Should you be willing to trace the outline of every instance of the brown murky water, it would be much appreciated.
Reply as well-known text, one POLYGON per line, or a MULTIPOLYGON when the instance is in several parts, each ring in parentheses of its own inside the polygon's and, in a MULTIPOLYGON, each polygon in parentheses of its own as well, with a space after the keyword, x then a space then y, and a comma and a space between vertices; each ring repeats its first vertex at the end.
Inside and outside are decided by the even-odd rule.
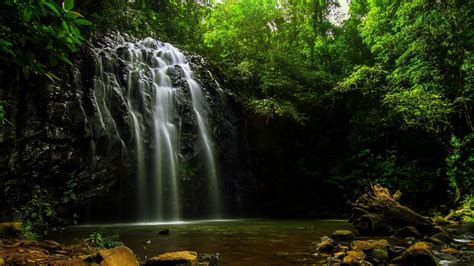
POLYGON ((219 265, 312 265, 325 263, 326 259, 319 257, 315 254, 315 244, 323 235, 330 235, 335 229, 353 229, 347 221, 339 220, 224 220, 222 221, 201 221, 161 224, 127 224, 83 226, 69 228, 64 232, 56 237, 59 241, 67 243, 78 239, 85 238, 93 232, 99 231, 109 234, 119 233, 119 240, 134 251, 139 259, 143 261, 147 258, 169 251, 188 250, 196 251, 200 253, 220 253, 219 265), (157 232, 170 228, 170 235, 161 235, 157 232))

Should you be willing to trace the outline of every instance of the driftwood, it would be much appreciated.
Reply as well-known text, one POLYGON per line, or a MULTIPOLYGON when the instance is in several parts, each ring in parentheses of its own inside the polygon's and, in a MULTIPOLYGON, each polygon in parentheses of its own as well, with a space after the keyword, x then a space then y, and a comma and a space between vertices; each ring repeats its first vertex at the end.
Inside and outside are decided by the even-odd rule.
POLYGON ((399 229, 408 226, 414 226, 420 233, 428 235, 433 232, 434 226, 429 219, 425 218, 409 208, 400 204, 398 201, 402 193, 398 191, 392 195, 388 189, 383 187, 379 184, 373 185, 369 182, 368 190, 352 204, 352 216, 349 221, 358 229, 361 235, 383 235, 393 233, 399 229))

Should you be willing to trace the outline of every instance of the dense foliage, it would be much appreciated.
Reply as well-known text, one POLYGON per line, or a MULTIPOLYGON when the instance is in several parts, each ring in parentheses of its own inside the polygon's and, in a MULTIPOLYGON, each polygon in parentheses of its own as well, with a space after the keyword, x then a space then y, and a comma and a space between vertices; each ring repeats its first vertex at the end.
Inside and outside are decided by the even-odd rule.
MULTIPOLYGON (((358 133, 366 136, 369 142, 363 143, 366 148, 383 141, 387 144, 387 134, 393 134, 390 138, 396 142, 391 141, 376 153, 387 158, 385 162, 390 161, 395 153, 394 162, 399 161, 400 166, 393 168, 395 176, 411 166, 415 167, 406 173, 406 179, 411 178, 418 187, 428 180, 431 180, 422 186, 430 190, 447 175, 457 191, 456 200, 474 192, 472 184, 472 164, 474 155, 467 146, 470 146, 473 129, 471 121, 472 111, 472 85, 473 11, 474 5, 469 1, 368 1, 368 12, 359 26, 359 33, 365 43, 370 49, 374 60, 372 64, 359 66, 338 85, 342 90, 371 99, 372 105, 368 112, 369 116, 355 118, 367 132, 358 133), (437 146, 433 151, 438 154, 421 154, 412 147, 403 147, 399 142, 409 140, 413 143, 425 142, 432 138, 430 147, 437 146), (447 158, 446 166, 442 161, 443 156, 447 158)), ((359 106, 352 106, 357 110, 359 106)), ((410 190, 410 186, 405 189, 410 190)))
MULTIPOLYGON (((473 181, 472 125, 473 73, 473 3, 469 1, 391 1, 351 0, 350 17, 341 24, 334 23, 336 3, 329 1, 243 1, 224 1, 216 6, 204 21, 204 51, 220 67, 227 78, 241 90, 249 111, 266 118, 288 118, 298 124, 305 124, 295 132, 284 125, 286 135, 274 136, 276 141, 263 149, 281 150, 281 154, 290 153, 296 161, 286 162, 285 177, 296 175, 316 179, 315 186, 339 187, 335 190, 340 196, 351 199, 356 191, 363 188, 368 178, 411 193, 405 200, 414 203, 435 193, 446 196, 446 183, 453 185, 453 198, 457 201, 474 192, 473 181), (327 115, 338 122, 328 121, 327 115), (343 113, 335 108, 345 108, 343 113), (289 145, 282 148, 277 145, 289 145)), ((269 171, 275 179, 281 169, 269 171)), ((273 134, 280 135, 279 130, 274 128, 273 134)))
POLYGON ((23 0, 5 0, 0 5, 0 17, 1 21, 0 40, 0 49, 2 52, 2 57, 0 57, 3 67, 21 71, 16 75, 23 74, 24 78, 28 78, 31 73, 38 75, 45 75, 52 79, 57 77, 51 72, 51 68, 55 66, 61 61, 72 64, 68 57, 71 52, 76 52, 79 46, 84 40, 80 31, 80 27, 91 25, 91 22, 83 18, 81 14, 73 10, 74 4, 74 0, 65 0, 61 5, 54 1, 50 0, 29 1, 23 0))

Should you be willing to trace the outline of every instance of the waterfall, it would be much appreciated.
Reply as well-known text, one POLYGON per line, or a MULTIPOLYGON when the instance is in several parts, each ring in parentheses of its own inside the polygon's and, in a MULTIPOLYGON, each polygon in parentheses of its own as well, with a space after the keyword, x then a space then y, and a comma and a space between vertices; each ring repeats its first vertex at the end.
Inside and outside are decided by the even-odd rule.
POLYGON ((115 47, 97 48, 93 49, 96 67, 93 88, 96 110, 96 136, 104 135, 119 139, 123 146, 127 146, 134 158, 135 164, 136 207, 138 219, 144 221, 180 220, 183 214, 183 200, 181 167, 183 162, 181 151, 182 119, 189 119, 182 116, 183 103, 178 104, 178 95, 189 95, 189 100, 196 126, 197 141, 201 148, 199 157, 205 170, 205 190, 208 195, 204 195, 206 210, 201 210, 213 217, 218 217, 221 212, 218 175, 213 148, 213 142, 208 119, 209 104, 206 99, 205 92, 197 80, 185 55, 178 49, 169 44, 149 38, 138 42, 123 42, 115 47), (119 109, 126 113, 129 132, 119 127, 112 111, 111 105, 121 105, 119 109), (129 140, 124 136, 130 135, 129 140))

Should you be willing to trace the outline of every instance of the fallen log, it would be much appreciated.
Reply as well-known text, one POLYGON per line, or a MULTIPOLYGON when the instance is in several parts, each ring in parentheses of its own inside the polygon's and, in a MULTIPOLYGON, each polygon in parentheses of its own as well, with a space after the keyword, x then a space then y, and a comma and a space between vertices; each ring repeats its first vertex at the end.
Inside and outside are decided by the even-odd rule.
POLYGON ((411 209, 400 204, 398 200, 401 196, 401 192, 398 191, 392 195, 388 189, 383 187, 379 184, 373 185, 369 182, 368 190, 352 204, 352 215, 349 221, 356 227, 361 235, 383 235, 392 234, 406 226, 414 226, 421 234, 430 235, 434 232, 434 226, 430 220, 420 215, 411 209))

